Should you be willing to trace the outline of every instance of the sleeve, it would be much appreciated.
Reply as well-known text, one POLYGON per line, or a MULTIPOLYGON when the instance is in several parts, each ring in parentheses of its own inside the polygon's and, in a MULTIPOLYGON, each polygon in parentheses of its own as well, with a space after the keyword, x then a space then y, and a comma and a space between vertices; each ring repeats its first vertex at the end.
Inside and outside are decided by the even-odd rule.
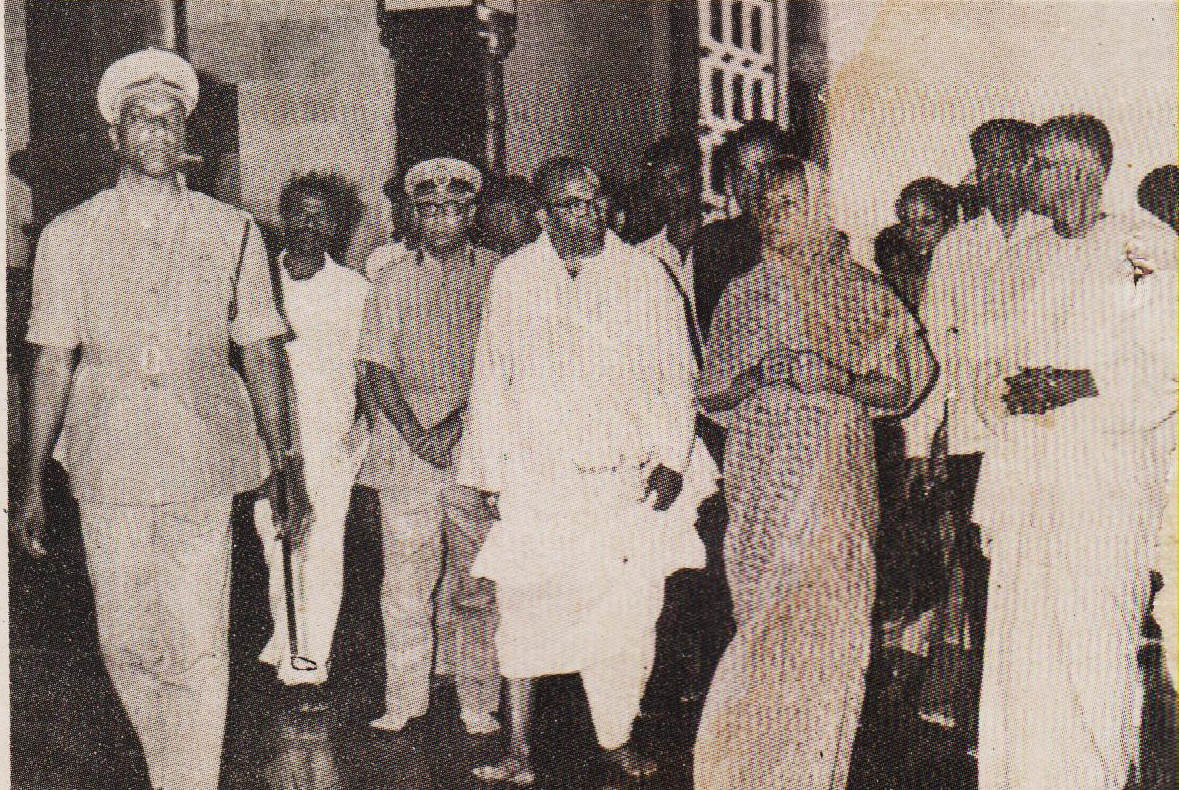
POLYGON ((927 457, 934 436, 942 421, 949 392, 948 384, 950 368, 957 353, 957 337, 953 317, 954 307, 951 278, 955 271, 949 244, 942 243, 936 250, 933 256, 925 294, 922 303, 920 321, 927 342, 938 368, 930 372, 936 377, 926 396, 904 423, 906 457, 927 457))
POLYGON ((244 248, 241 254, 240 269, 235 282, 234 303, 234 314, 229 327, 231 340, 238 346, 244 348, 260 341, 286 335, 291 330, 276 305, 272 270, 261 234, 253 219, 247 219, 246 224, 244 248))
MULTIPOLYGON (((1130 325, 1110 332, 1110 336, 1120 338, 1120 353, 1107 355, 1105 360, 1091 368, 1099 396, 1079 400, 1061 409, 1062 414, 1069 413, 1073 419, 1096 430, 1114 433, 1149 431, 1163 423, 1175 413, 1179 362, 1175 351, 1177 343, 1176 313, 1179 294, 1175 270, 1160 270, 1146 277, 1138 286, 1137 303, 1130 325)), ((1170 255, 1176 254, 1172 245, 1170 255)))
POLYGON ((911 389, 910 401, 901 409, 869 409, 873 417, 895 417, 907 413, 916 399, 922 396, 929 387, 929 378, 933 370, 925 366, 918 367, 919 359, 908 359, 908 371, 903 370, 901 357, 903 344, 908 346, 913 342, 927 343, 919 322, 895 293, 883 280, 879 279, 872 284, 874 294, 871 300, 875 302, 885 327, 876 354, 876 372, 895 380, 908 378, 911 389))
POLYGON ((713 325, 704 354, 704 363, 697 389, 698 398, 703 399, 726 391, 738 375, 759 362, 766 349, 762 331, 757 316, 759 309, 754 296, 739 285, 733 284, 722 296, 713 317, 713 325))
POLYGON ((466 420, 456 462, 456 479, 458 484, 489 492, 501 492, 504 484, 503 464, 508 460, 505 451, 507 443, 506 432, 510 431, 514 423, 507 413, 507 393, 511 375, 511 356, 505 340, 511 337, 509 293, 502 287, 500 272, 496 272, 490 285, 476 347, 472 383, 466 420))
MULTIPOLYGON (((693 444, 696 412, 694 394, 695 360, 691 347, 685 316, 682 297, 658 264, 652 261, 652 265, 658 268, 658 278, 654 283, 652 304, 648 315, 652 325, 647 336, 655 341, 652 351, 655 357, 655 390, 650 407, 640 412, 647 446, 652 449, 652 462, 681 473, 686 470, 693 444)), ((650 391, 649 372, 640 371, 640 386, 650 391)))
POLYGON ((81 344, 81 305, 80 276, 78 270, 79 255, 60 224, 56 222, 50 224, 43 232, 38 242, 32 280, 31 310, 26 338, 27 342, 40 346, 73 349, 81 344))
POLYGON ((391 272, 385 270, 378 278, 368 295, 361 320, 356 353, 356 361, 376 363, 391 370, 396 370, 399 362, 396 352, 396 339, 401 329, 395 299, 396 287, 392 280, 391 272))

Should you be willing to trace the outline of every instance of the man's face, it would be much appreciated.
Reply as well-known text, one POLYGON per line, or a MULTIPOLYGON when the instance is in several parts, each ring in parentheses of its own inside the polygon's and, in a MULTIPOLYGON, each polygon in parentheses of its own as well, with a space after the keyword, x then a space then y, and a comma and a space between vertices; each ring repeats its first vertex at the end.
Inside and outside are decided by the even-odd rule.
POLYGON ((428 251, 439 257, 446 256, 465 246, 469 239, 474 220, 475 206, 471 199, 456 199, 440 198, 415 200, 412 207, 414 228, 416 240, 428 251))
POLYGON ((798 175, 780 179, 765 187, 763 198, 756 204, 753 215, 758 224, 761 240, 773 249, 784 250, 795 248, 805 240, 808 222, 807 209, 807 187, 804 179, 798 175))
POLYGON ((651 193, 658 205, 671 215, 681 215, 697 210, 700 188, 700 174, 698 169, 685 162, 673 160, 654 164, 651 170, 651 193))
POLYGON ((980 193, 987 206, 1002 206, 1025 205, 1027 201, 1026 189, 1023 175, 1028 160, 1029 152, 1023 143, 1009 138, 998 137, 988 143, 976 156, 976 168, 980 193))
POLYGON ((335 240, 338 230, 338 223, 325 196, 315 193, 297 194, 291 205, 282 216, 283 229, 286 246, 290 251, 312 257, 322 256, 335 240))
POLYGON ((503 256, 511 255, 522 247, 535 241, 540 232, 534 213, 524 209, 518 204, 510 200, 499 200, 485 207, 480 216, 481 239, 484 245, 503 256))
POLYGON ((770 140, 760 140, 742 145, 734 153, 727 177, 729 189, 742 211, 751 214, 764 188, 766 166, 784 153, 770 140))
POLYGON ((607 231, 606 216, 607 202, 601 194, 597 182, 588 174, 565 179, 545 195, 545 205, 540 217, 541 224, 547 232, 559 256, 565 260, 595 255, 603 248, 607 231))
POLYGON ((1055 220, 1060 220, 1073 214, 1078 207, 1091 199, 1094 191, 1100 192, 1104 179, 1103 169, 1091 150, 1077 142, 1059 137, 1050 137, 1040 141, 1034 148, 1027 167, 1029 187, 1033 210, 1055 220))
POLYGON ((923 255, 930 254, 949 230, 949 220, 923 197, 914 197, 901 202, 896 209, 900 222, 901 234, 910 248, 923 255))
POLYGON ((110 132, 111 139, 124 165, 143 175, 158 178, 176 173, 181 166, 186 134, 186 116, 181 103, 170 95, 145 95, 131 98, 124 104, 119 122, 110 132))

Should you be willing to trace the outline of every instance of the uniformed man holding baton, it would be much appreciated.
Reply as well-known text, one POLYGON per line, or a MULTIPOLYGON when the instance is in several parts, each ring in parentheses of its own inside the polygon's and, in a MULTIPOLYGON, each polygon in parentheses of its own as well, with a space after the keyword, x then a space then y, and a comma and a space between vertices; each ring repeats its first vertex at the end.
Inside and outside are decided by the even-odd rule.
POLYGON ((28 454, 11 529, 15 543, 34 556, 45 556, 44 470, 56 444, 80 507, 82 535, 95 598, 100 645, 105 665, 144 750, 152 786, 164 790, 213 790, 217 787, 227 706, 230 517, 232 498, 263 483, 262 437, 272 472, 265 488, 296 543, 312 517, 299 457, 292 452, 285 352, 280 341, 289 329, 275 306, 267 258, 258 229, 249 214, 185 188, 182 176, 186 121, 198 100, 198 80, 191 65, 173 53, 151 48, 125 57, 107 68, 98 87, 98 104, 121 165, 117 185, 58 217, 43 231, 36 257, 28 341, 37 347, 28 410, 28 454), (240 349, 244 384, 229 364, 230 342, 240 349))

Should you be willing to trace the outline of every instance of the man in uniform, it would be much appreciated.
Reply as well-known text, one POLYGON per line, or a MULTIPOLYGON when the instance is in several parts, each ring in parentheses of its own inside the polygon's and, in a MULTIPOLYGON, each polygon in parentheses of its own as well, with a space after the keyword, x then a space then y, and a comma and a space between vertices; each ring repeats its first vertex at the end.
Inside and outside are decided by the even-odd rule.
POLYGON ((345 522, 358 465, 355 350, 369 284, 364 276, 334 261, 327 250, 347 248, 349 206, 358 205, 355 188, 336 175, 309 174, 290 179, 283 189, 279 203, 285 247, 279 258, 278 276, 282 306, 293 332, 286 346, 293 377, 291 391, 298 429, 295 440, 300 448, 316 518, 300 550, 292 554, 301 656, 314 662, 314 667, 302 671, 291 662, 284 586, 282 547, 276 536, 270 501, 262 499, 255 506, 255 520, 270 571, 270 600, 275 632, 259 659, 276 667, 279 680, 288 687, 299 687, 303 705, 319 705, 317 690, 327 681, 331 648, 343 590, 343 562, 345 522))
MULTIPOLYGON (((484 296, 499 256, 470 242, 482 177, 475 166, 447 157, 420 163, 409 170, 404 183, 418 245, 382 270, 377 277, 365 309, 357 356, 362 365, 362 398, 373 432, 369 456, 361 472, 360 483, 378 491, 384 546, 384 574, 381 596, 387 655, 386 712, 371 725, 385 732, 401 732, 410 720, 427 714, 435 643, 434 593, 442 571, 445 510, 459 515, 462 497, 444 504, 442 494, 453 487, 452 454, 461 435, 484 296)), ((483 604, 454 609, 457 644, 474 648, 471 655, 456 656, 456 682, 463 723, 470 734, 488 734, 498 729, 499 677, 492 652, 476 648, 490 643, 486 619, 494 613, 490 596, 483 596, 483 604)), ((454 547, 461 533, 447 541, 454 547)))
POLYGON ((80 508, 82 534, 95 598, 100 647, 109 674, 142 745, 153 787, 165 790, 213 790, 217 787, 227 704, 230 514, 233 495, 257 488, 262 481, 260 430, 273 472, 268 488, 281 519, 297 540, 311 514, 298 456, 292 452, 285 383, 288 363, 279 339, 288 330, 274 303, 269 266, 259 231, 248 214, 185 188, 182 176, 186 120, 198 100, 198 79, 191 65, 172 53, 151 49, 127 56, 106 69, 98 88, 98 104, 121 164, 117 185, 50 222, 41 237, 35 265, 33 302, 27 340, 37 348, 29 408, 29 455, 11 528, 15 543, 35 556, 45 556, 44 471, 56 442, 80 508), (240 349, 245 387, 229 365, 230 341, 240 349))

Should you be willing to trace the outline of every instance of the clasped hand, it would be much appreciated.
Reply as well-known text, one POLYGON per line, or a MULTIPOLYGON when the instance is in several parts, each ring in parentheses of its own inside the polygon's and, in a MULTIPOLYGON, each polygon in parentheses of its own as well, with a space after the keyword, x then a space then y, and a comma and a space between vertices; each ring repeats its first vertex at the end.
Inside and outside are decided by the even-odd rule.
POLYGON ((1018 374, 1006 378, 1007 390, 1002 397, 1010 415, 1042 415, 1052 410, 1072 403, 1080 399, 1097 395, 1096 385, 1089 370, 1068 370, 1045 367, 1021 369, 1018 374))
POLYGON ((760 364, 764 384, 786 383, 806 395, 821 392, 843 393, 849 387, 850 374, 842 368, 827 361, 821 354, 812 351, 787 349, 777 349, 766 354, 760 364))
POLYGON ((451 467, 454 448, 460 439, 463 427, 461 409, 457 409, 431 429, 423 429, 420 438, 412 444, 412 448, 417 455, 440 470, 451 467))

